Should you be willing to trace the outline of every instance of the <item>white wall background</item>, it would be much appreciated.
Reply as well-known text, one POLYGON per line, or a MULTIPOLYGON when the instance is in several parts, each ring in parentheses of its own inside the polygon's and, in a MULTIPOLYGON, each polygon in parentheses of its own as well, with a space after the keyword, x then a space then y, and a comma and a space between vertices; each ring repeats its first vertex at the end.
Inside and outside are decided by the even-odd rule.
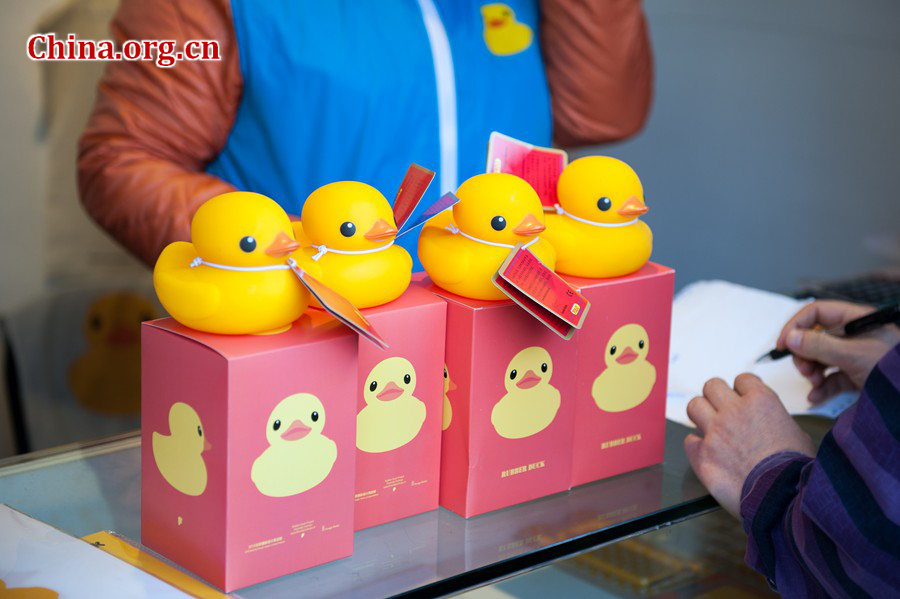
POLYGON ((40 16, 60 2, 57 0, 5 1, 0 8, 0 79, 3 83, 3 92, 0 98, 0 312, 38 295, 43 286, 42 229, 41 224, 43 189, 43 153, 37 142, 38 117, 40 108, 39 66, 26 57, 25 45, 40 16))
POLYGON ((631 163, 642 178, 651 210, 646 219, 655 234, 654 259, 677 268, 677 286, 702 278, 720 278, 779 291, 791 291, 807 280, 850 276, 889 265, 900 266, 900 3, 890 0, 823 1, 649 0, 645 5, 651 28, 656 64, 656 93, 651 117, 644 131, 631 141, 589 152, 611 153, 631 163))

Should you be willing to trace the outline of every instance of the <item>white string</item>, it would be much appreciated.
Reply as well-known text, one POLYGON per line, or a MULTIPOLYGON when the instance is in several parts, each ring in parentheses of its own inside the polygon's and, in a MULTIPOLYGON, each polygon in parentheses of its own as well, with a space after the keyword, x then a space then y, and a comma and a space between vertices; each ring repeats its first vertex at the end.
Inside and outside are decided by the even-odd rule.
POLYGON ((327 253, 331 252, 332 253, 348 255, 358 255, 369 254, 383 251, 391 247, 394 243, 392 240, 390 243, 376 248, 364 250, 338 250, 340 249, 329 248, 323 244, 321 245, 311 245, 319 251, 312 256, 312 260, 317 261, 327 253))
POLYGON ((196 257, 190 264, 190 268, 194 268, 198 266, 203 265, 222 270, 241 272, 258 272, 280 270, 286 270, 292 268, 287 264, 280 264, 260 266, 236 266, 224 265, 210 262, 205 260, 200 257, 196 257))
POLYGON ((558 203, 553 206, 556 213, 586 224, 599 227, 607 227, 611 228, 628 226, 635 223, 640 219, 636 218, 629 221, 621 223, 603 223, 590 220, 579 217, 566 211, 558 203))
MULTIPOLYGON (((447 224, 446 229, 453 234, 458 234, 471 240, 479 243, 491 246, 511 249, 515 248, 515 245, 496 242, 493 242, 475 237, 468 234, 451 224, 447 224)), ((527 248, 539 239, 536 235, 534 238, 523 245, 523 248, 527 248)))

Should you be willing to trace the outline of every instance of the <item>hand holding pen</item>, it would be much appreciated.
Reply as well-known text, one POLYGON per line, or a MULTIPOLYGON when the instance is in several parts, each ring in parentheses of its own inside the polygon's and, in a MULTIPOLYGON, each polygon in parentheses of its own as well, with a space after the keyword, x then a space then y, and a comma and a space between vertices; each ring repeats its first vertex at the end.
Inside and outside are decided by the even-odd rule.
POLYGON ((900 316, 900 308, 896 304, 877 311, 869 306, 837 301, 815 301, 804 307, 786 323, 777 340, 776 349, 765 355, 774 358, 779 354, 786 355, 782 350, 788 350, 798 370, 813 386, 808 398, 811 403, 819 403, 843 391, 854 391, 860 389, 874 366, 893 346, 900 342, 900 328, 895 324, 900 316))

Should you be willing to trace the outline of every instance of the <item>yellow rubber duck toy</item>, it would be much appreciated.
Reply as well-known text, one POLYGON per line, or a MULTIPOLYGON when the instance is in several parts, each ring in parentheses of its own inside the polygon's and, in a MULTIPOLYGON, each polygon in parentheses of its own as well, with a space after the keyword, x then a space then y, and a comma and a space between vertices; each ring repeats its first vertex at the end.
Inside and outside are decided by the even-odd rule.
POLYGON ((187 495, 197 496, 203 493, 207 484, 207 469, 201 454, 212 447, 207 439, 198 414, 189 404, 177 402, 171 406, 168 417, 170 435, 154 431, 152 437, 152 445, 154 460, 160 472, 166 481, 177 490, 187 495))
POLYGON ((412 441, 418 434, 426 418, 426 405, 413 395, 416 385, 416 373, 411 363, 403 357, 392 357, 379 362, 367 376, 363 393, 366 405, 357 416, 357 446, 360 450, 371 453, 379 453, 394 450, 412 441))
POLYGON ((491 423, 500 436, 511 439, 525 438, 540 432, 553 422, 561 403, 561 396, 558 390, 550 384, 552 373, 552 362, 550 354, 543 347, 533 346, 522 350, 513 357, 506 369, 504 384, 507 392, 491 411, 491 423))
POLYGON ((130 292, 115 292, 101 296, 92 303, 86 313, 83 328, 87 348, 71 365, 68 373, 69 387, 77 400, 90 409, 107 414, 134 414, 140 411, 140 323, 158 317, 158 309, 146 298, 130 292))
POLYGON ((547 230, 543 235, 557 250, 556 272, 591 278, 603 278, 621 276, 637 271, 648 261, 652 250, 652 234, 650 228, 638 218, 647 212, 648 208, 644 201, 642 185, 637 175, 629 165, 614 158, 603 156, 591 156, 576 159, 564 169, 557 183, 558 204, 555 213, 548 214, 546 220, 547 230))
POLYGON ((295 235, 304 241, 304 252, 314 263, 308 267, 310 274, 360 308, 372 307, 387 303, 402 295, 411 281, 412 259, 404 248, 394 244, 397 229, 391 207, 386 198, 372 186, 357 181, 339 181, 317 188, 306 200, 301 215, 301 222, 294 224, 295 235))
POLYGON ((451 380, 447 366, 445 364, 443 374, 444 378, 443 391, 442 427, 442 430, 447 430, 452 422, 453 414, 452 404, 451 403, 448 396, 448 392, 457 389, 457 385, 451 380))
POLYGON ((327 478, 337 458, 337 447, 334 441, 324 435, 325 413, 322 403, 316 396, 305 392, 286 397, 272 410, 267 423, 266 436, 269 446, 254 462, 251 469, 251 479, 262 494, 273 497, 286 497, 304 492, 318 485, 327 478))
POLYGON ((173 242, 162 251, 154 270, 154 287, 163 306, 181 324, 202 331, 226 334, 267 334, 285 331, 303 313, 309 303, 309 293, 287 266, 288 258, 294 258, 306 269, 305 258, 298 250, 301 244, 295 240, 288 216, 274 200, 259 194, 247 192, 230 192, 212 198, 199 207, 191 223, 192 242, 173 242))
POLYGON ((621 412, 636 407, 647 399, 656 381, 656 369, 647 359, 649 348, 649 340, 646 330, 640 324, 632 323, 621 327, 613 333, 605 349, 605 360, 606 368, 594 381, 592 387, 592 396, 597 406, 602 410, 608 412, 621 412))
POLYGON ((424 268, 433 282, 441 288, 465 297, 487 300, 501 300, 507 297, 492 283, 492 278, 516 244, 522 242, 537 258, 551 269, 555 268, 556 254, 550 243, 537 236, 545 230, 544 215, 540 200, 533 188, 524 180, 514 175, 502 173, 479 174, 465 181, 456 193, 460 201, 452 208, 452 218, 443 212, 427 222, 419 238, 418 253, 424 268))
POLYGON ((507 4, 499 3, 492 3, 481 6, 481 11, 484 23, 484 39, 488 48, 493 54, 503 56, 519 53, 532 45, 533 31, 529 26, 517 21, 514 11, 507 4))

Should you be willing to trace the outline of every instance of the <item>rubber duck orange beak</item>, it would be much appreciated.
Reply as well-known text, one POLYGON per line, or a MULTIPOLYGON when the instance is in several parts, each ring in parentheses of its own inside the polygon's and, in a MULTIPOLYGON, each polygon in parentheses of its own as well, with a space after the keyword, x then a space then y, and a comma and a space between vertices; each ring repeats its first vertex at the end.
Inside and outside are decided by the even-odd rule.
POLYGON ((212 446, 211 444, 208 440, 204 439, 204 443, 202 452, 201 453, 212 450, 212 446))
POLYGON ((285 256, 295 251, 301 247, 301 244, 282 231, 278 233, 273 242, 266 248, 265 253, 271 256, 276 257, 285 256))
POLYGON ((374 241, 379 241, 388 239, 394 237, 398 231, 396 227, 392 225, 384 219, 378 219, 366 233, 364 236, 367 240, 374 241))
POLYGON ((616 212, 620 215, 625 216, 639 216, 649 211, 649 207, 641 200, 635 196, 630 196, 625 202, 616 212))
POLYGON ((544 231, 546 227, 537 217, 529 213, 513 230, 517 235, 524 236, 536 235, 544 231))

